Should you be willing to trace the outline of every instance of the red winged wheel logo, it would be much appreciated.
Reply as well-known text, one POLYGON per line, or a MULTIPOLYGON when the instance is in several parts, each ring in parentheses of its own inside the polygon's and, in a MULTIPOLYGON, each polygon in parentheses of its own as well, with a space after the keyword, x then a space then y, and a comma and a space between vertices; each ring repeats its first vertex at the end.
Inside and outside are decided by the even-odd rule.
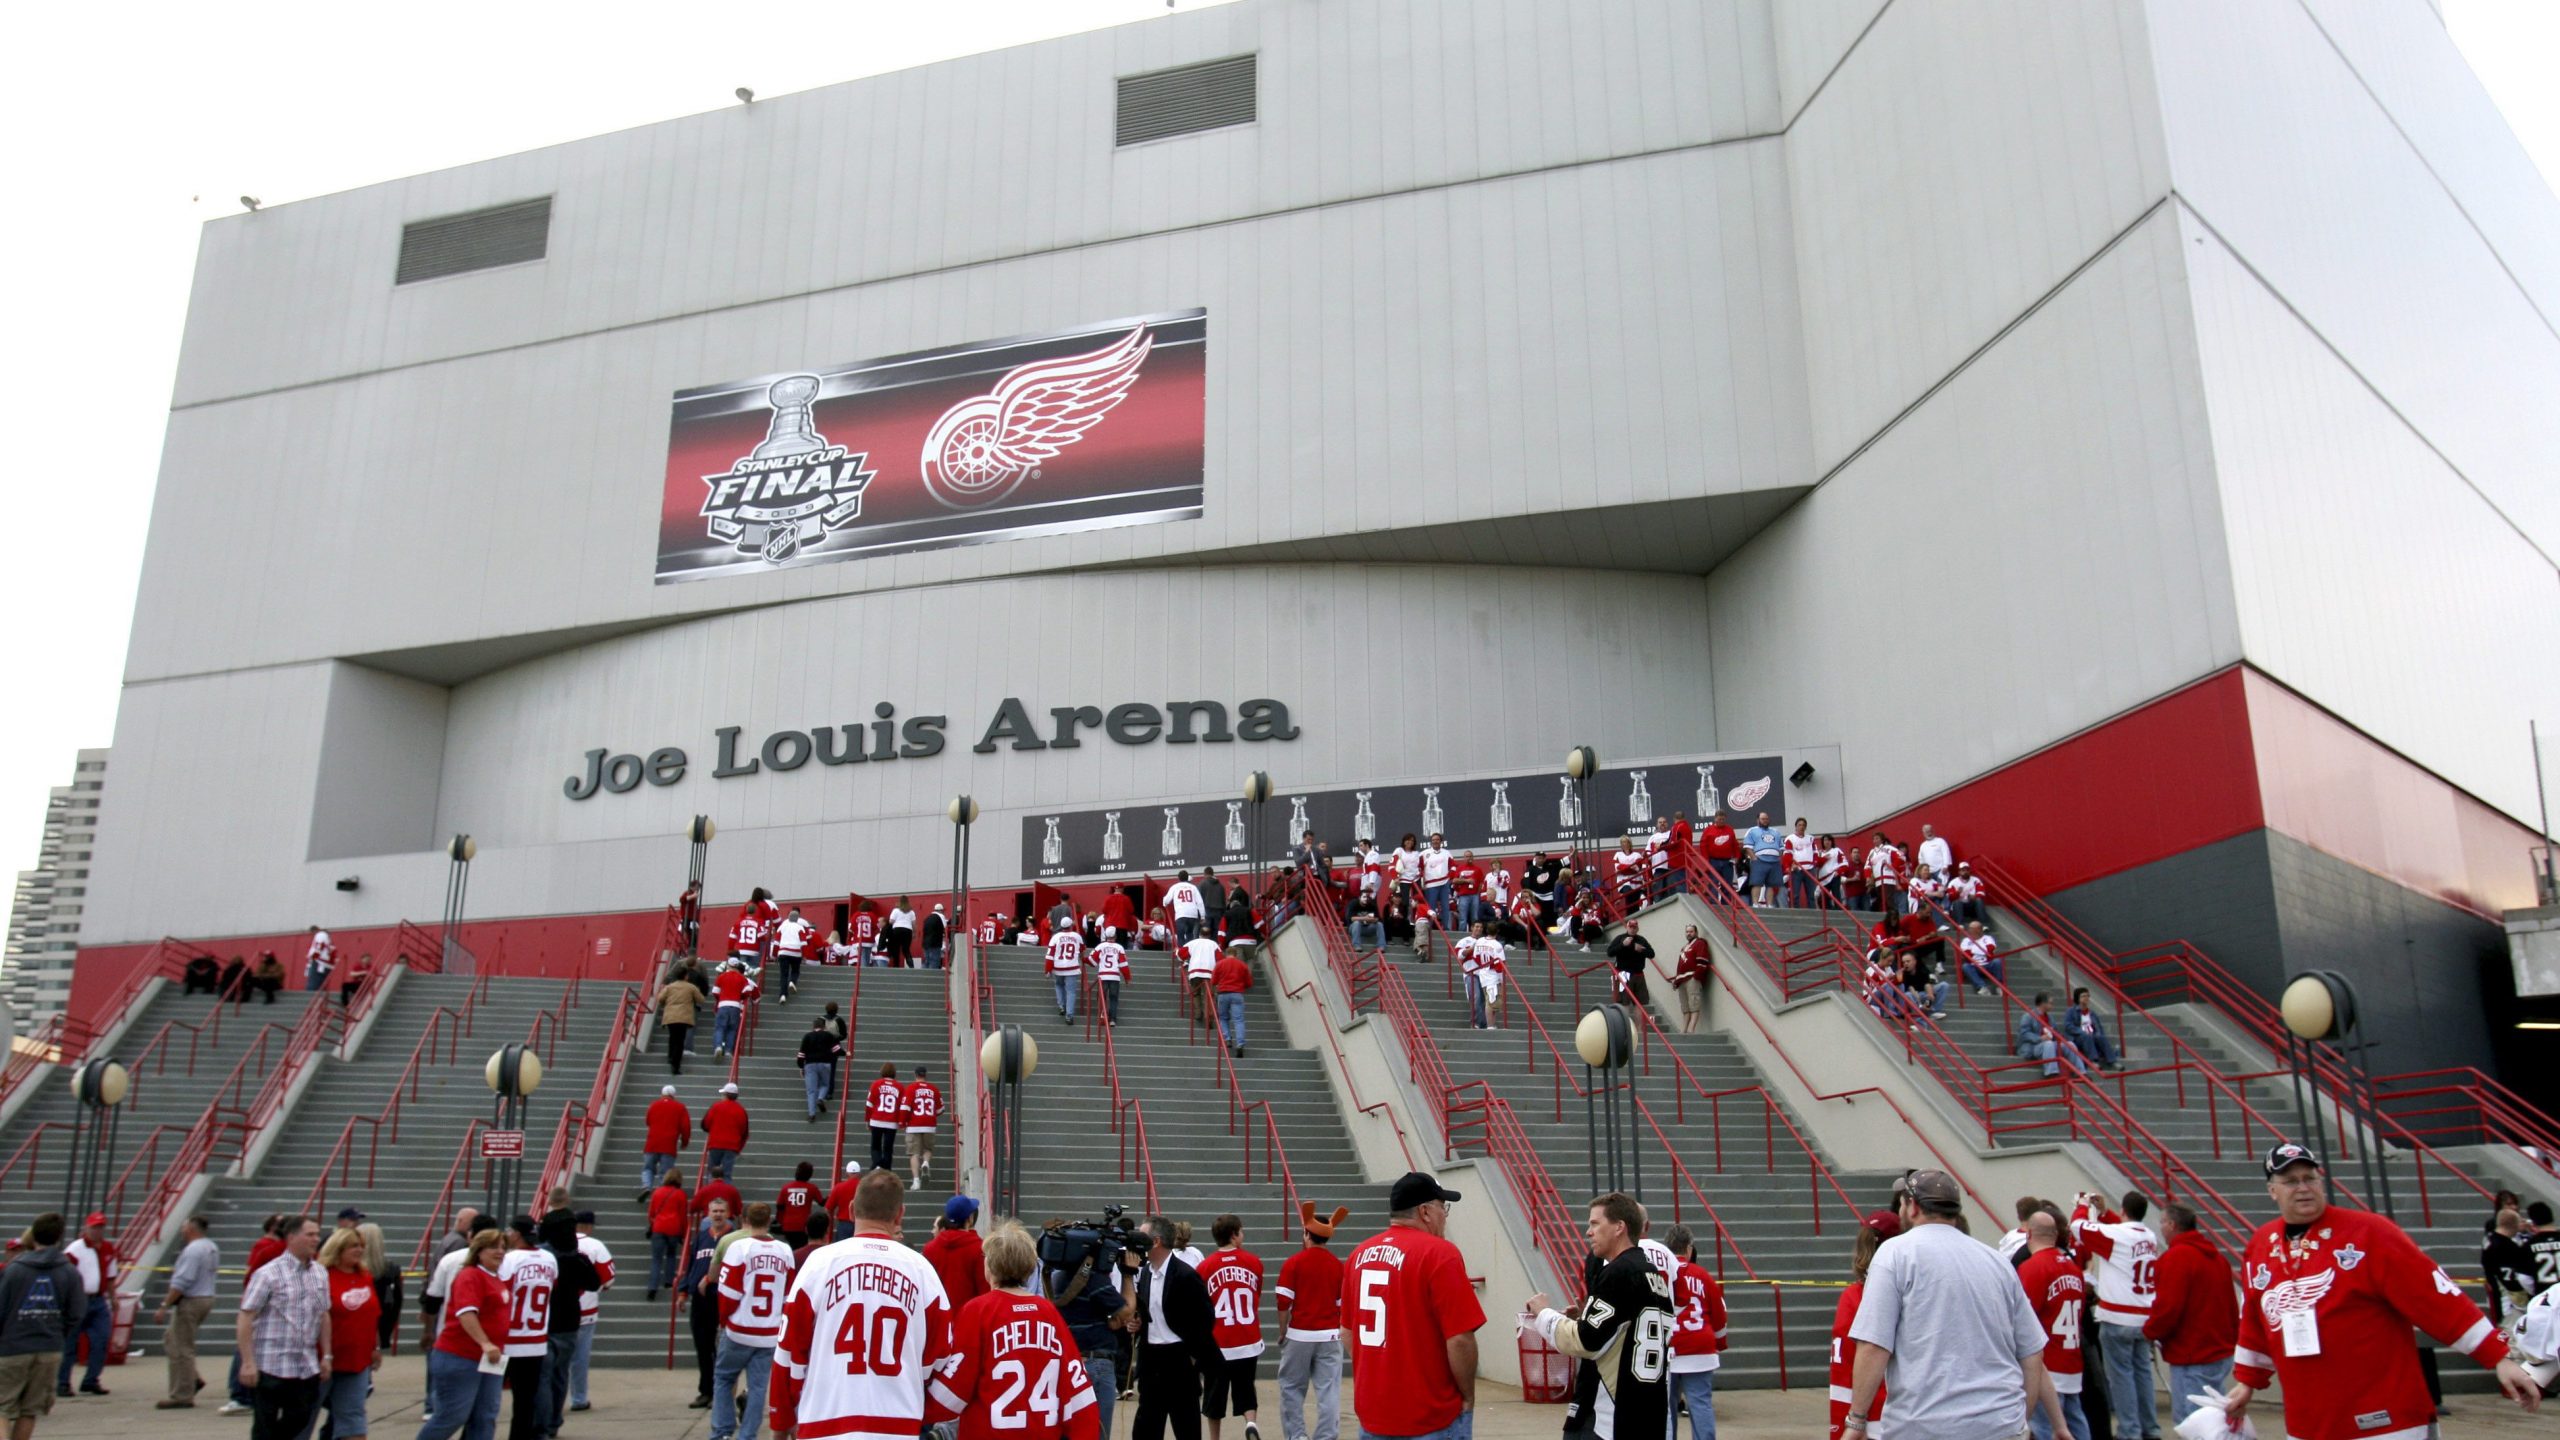
POLYGON ((925 486, 940 503, 952 509, 974 509, 1000 501, 1039 473, 1037 466, 1078 441, 1126 397, 1152 347, 1152 335, 1141 325, 1103 348, 1085 354, 1031 363, 1008 372, 989 393, 955 404, 934 424, 922 448, 921 467, 925 486))

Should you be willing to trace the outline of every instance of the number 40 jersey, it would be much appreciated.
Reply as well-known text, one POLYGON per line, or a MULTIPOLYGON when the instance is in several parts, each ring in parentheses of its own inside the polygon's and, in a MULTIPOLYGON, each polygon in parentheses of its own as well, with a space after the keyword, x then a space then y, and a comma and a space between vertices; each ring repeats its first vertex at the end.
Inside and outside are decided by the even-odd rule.
POLYGON ((1669 1366, 1678 1321, 1670 1282, 1637 1247, 1631 1246, 1604 1266, 1592 1293, 1572 1317, 1549 1309, 1536 1318, 1539 1330, 1568 1358, 1593 1360, 1601 1383, 1594 1400, 1591 1430, 1601 1440, 1658 1440, 1668 1434, 1671 1416, 1669 1366))
POLYGON ((883 1440, 913 1440, 926 1424, 956 1418, 946 1402, 928 1414, 927 1386, 937 1368, 947 1368, 952 1351, 951 1314, 941 1279, 921 1254, 890 1238, 860 1235, 813 1252, 795 1274, 785 1303, 769 1398, 770 1421, 777 1431, 794 1425, 801 1440, 863 1435, 883 1440))

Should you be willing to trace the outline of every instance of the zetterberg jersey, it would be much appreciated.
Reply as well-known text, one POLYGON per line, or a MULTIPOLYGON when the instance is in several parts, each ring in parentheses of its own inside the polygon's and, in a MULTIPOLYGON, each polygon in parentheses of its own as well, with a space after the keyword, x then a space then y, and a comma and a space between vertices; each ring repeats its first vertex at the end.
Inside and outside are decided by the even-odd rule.
POLYGON ((929 1402, 927 1383, 952 1354, 951 1316, 942 1280, 922 1254, 888 1237, 859 1235, 821 1248, 808 1257, 789 1287, 771 1381, 768 1419, 777 1432, 793 1426, 804 1440, 860 1435, 881 1440, 913 1440, 925 1425, 956 1418, 947 1389, 929 1402))

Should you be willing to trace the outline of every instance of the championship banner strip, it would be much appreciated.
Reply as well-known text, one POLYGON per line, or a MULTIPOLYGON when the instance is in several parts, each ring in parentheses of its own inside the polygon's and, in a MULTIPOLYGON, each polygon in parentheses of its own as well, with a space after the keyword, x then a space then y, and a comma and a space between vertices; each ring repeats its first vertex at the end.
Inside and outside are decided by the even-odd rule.
POLYGON ((660 583, 766 571, 902 551, 1200 517, 1204 491, 1206 311, 1193 309, 684 390, 674 396, 655 579, 660 583))
POLYGON ((1355 839, 1370 838, 1392 849, 1407 831, 1424 838, 1441 831, 1452 850, 1508 850, 1569 844, 1614 847, 1619 836, 1649 833, 1656 818, 1685 812, 1694 827, 1720 807, 1739 829, 1765 811, 1774 827, 1788 826, 1782 759, 1775 755, 1712 755, 1639 762, 1570 788, 1557 773, 1307 791, 1276 791, 1264 809, 1263 835, 1254 837, 1252 807, 1237 799, 1028 814, 1023 819, 1023 867, 1027 880, 1169 872, 1175 869, 1278 862, 1310 828, 1341 859, 1355 839))

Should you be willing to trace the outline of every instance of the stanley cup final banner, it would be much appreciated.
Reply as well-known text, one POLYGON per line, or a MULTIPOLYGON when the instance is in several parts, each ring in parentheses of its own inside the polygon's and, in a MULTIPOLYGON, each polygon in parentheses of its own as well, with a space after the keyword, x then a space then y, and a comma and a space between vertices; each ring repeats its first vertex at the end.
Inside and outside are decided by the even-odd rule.
POLYGON ((1251 806, 1232 799, 1024 815, 1022 863, 1026 879, 1138 874, 1277 861, 1311 828, 1340 862, 1358 839, 1394 848, 1404 833, 1444 833, 1451 849, 1511 852, 1571 844, 1611 850, 1621 835, 1642 837, 1658 819, 1686 815, 1694 826, 1721 809, 1739 830, 1763 813, 1780 830, 1789 824, 1781 756, 1725 753, 1607 766, 1588 785, 1573 785, 1554 772, 1350 788, 1274 790, 1256 837, 1251 806))
POLYGON ((658 583, 765 571, 915 549, 1198 517, 1203 504, 1206 313, 1193 309, 684 390, 675 395, 656 569, 658 583))

